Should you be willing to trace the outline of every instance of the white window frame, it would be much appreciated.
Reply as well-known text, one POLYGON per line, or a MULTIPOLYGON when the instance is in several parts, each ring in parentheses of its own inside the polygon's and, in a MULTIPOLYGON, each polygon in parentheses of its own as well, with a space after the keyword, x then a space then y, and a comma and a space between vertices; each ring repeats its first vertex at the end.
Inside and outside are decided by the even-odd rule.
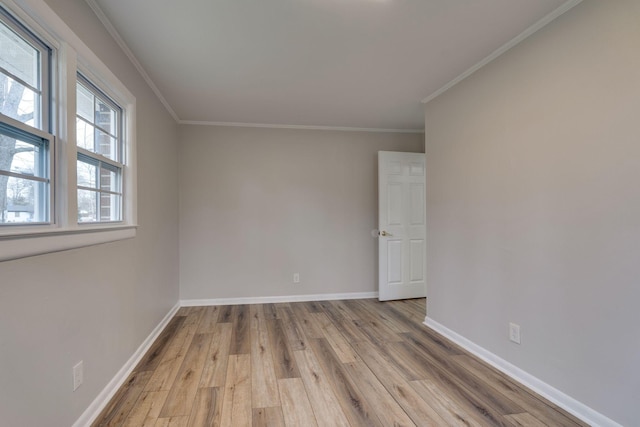
MULTIPOLYGON (((51 134, 22 123, 9 117, 3 117, 3 125, 11 129, 8 133, 23 134, 29 137, 24 139, 39 139, 47 142, 42 144, 42 148, 46 149, 46 154, 45 161, 41 166, 46 172, 45 177, 37 176, 30 176, 19 173, 13 173, 8 171, 4 171, 3 175, 6 176, 26 179, 34 182, 47 183, 46 199, 40 202, 46 212, 47 221, 35 222, 28 227, 47 227, 54 222, 54 199, 55 178, 54 173, 55 141, 55 137, 51 134)), ((26 227, 23 223, 4 223, 1 227, 6 227, 9 232, 13 229, 19 231, 26 227)), ((1 132, 6 135, 6 131, 1 132)))
MULTIPOLYGON (((79 83, 96 98, 101 99, 112 107, 118 116, 116 129, 114 135, 118 142, 116 150, 116 159, 108 158, 98 153, 76 146, 77 154, 76 160, 78 163, 80 157, 86 158, 87 163, 96 165, 99 182, 100 170, 103 166, 119 171, 118 177, 119 183, 119 192, 114 192, 102 190, 98 181, 96 189, 77 185, 77 190, 83 190, 94 191, 99 196, 106 192, 120 196, 119 212, 118 213, 119 219, 106 221, 99 219, 101 215, 99 211, 102 205, 98 204, 96 213, 97 217, 96 221, 77 222, 82 225, 89 225, 103 223, 122 223, 124 216, 124 206, 125 202, 124 191, 125 184, 124 167, 127 161, 124 151, 125 139, 123 134, 124 124, 124 111, 121 106, 110 97, 100 88, 91 81, 82 73, 77 73, 76 90, 79 83)), ((98 129, 97 124, 91 123, 94 128, 98 129)), ((76 107, 76 121, 78 118, 78 113, 76 107)))
MULTIPOLYGON (((10 16, 6 22, 7 26, 39 52, 40 58, 38 70, 39 74, 38 78, 40 81, 37 88, 33 87, 16 76, 9 77, 18 83, 31 90, 40 92, 34 110, 34 125, 32 126, 10 117, 2 116, 3 127, 10 133, 15 132, 33 138, 40 139, 47 142, 41 146, 46 149, 46 163, 40 164, 46 168, 46 177, 35 178, 4 171, 3 175, 30 180, 47 184, 46 200, 41 200, 40 210, 44 210, 47 220, 34 222, 31 226, 40 226, 52 224, 55 218, 54 203, 55 173, 54 175, 55 138, 52 131, 51 96, 51 69, 53 61, 53 50, 39 37, 28 30, 12 16, 11 12, 7 11, 10 16)), ((26 224, 22 223, 2 223, 2 227, 12 227, 16 229, 26 224)), ((2 12, 0 16, 5 16, 2 12)), ((9 70, 5 70, 10 75, 9 70)))
POLYGON ((133 95, 108 68, 55 13, 43 0, 3 0, 3 7, 53 49, 51 64, 51 95, 53 99, 51 107, 51 132, 55 138, 55 152, 50 152, 53 163, 51 206, 54 206, 50 224, 0 227, 0 261, 83 247, 135 237, 137 224, 137 168, 136 145, 136 100, 133 95), (77 220, 76 125, 76 83, 79 72, 122 108, 123 153, 122 190, 122 221, 105 223, 97 222, 79 224, 77 220))

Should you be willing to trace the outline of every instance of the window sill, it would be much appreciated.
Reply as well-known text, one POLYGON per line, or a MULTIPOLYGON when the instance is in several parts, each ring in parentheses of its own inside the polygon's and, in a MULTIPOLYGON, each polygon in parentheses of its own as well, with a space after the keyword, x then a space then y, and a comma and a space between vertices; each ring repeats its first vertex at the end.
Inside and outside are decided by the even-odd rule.
POLYGON ((136 234, 136 226, 126 225, 85 228, 49 231, 45 232, 5 236, 0 236, 0 262, 73 249, 133 238, 136 234))

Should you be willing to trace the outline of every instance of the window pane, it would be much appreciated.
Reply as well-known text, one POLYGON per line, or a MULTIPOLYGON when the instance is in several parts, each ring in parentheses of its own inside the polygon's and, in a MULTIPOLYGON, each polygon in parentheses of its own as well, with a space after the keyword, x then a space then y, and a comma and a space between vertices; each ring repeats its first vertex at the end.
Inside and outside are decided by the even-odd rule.
POLYGON ((78 186, 82 186, 86 187, 97 188, 97 166, 93 164, 88 163, 78 160, 77 163, 77 180, 78 186))
POLYGON ((92 153, 78 150, 78 185, 96 190, 78 190, 78 222, 109 222, 122 220, 122 174, 124 165, 120 164, 122 155, 120 132, 120 126, 122 118, 122 110, 102 92, 81 75, 78 75, 77 92, 77 146, 92 153))
POLYGON ((77 146, 88 150, 94 152, 94 127, 88 124, 82 120, 77 118, 76 121, 76 132, 77 146))
POLYGON ((4 224, 15 223, 23 223, 48 222, 49 213, 47 200, 49 191, 47 183, 34 181, 27 179, 6 176, 0 175, 0 203, 3 207, 0 217, 0 223, 4 224))
POLYGON ((78 189, 78 222, 80 222, 117 221, 121 221, 121 210, 122 196, 117 194, 102 193, 97 191, 85 190, 78 189))
POLYGON ((36 117, 38 96, 34 91, 26 87, 5 74, 0 72, 0 112, 3 114, 28 125, 35 127, 39 126, 39 117, 36 117))
POLYGON ((77 87, 77 114, 85 119, 91 123, 94 123, 93 111, 94 109, 94 97, 92 93, 78 82, 77 87))
POLYGON ((28 43, 4 23, 0 21, 0 66, 15 76, 34 88, 39 88, 38 78, 39 58, 39 51, 28 43))
POLYGON ((27 175, 38 176, 42 174, 37 173, 36 166, 39 156, 39 147, 36 147, 31 144, 25 143, 21 141, 16 141, 13 150, 14 154, 12 159, 10 172, 13 172, 27 175))
POLYGON ((116 192, 120 192, 120 178, 119 180, 120 171, 114 171, 104 167, 101 167, 100 172, 100 189, 105 191, 116 192))
POLYGON ((97 97, 96 101, 95 122, 96 125, 110 134, 114 136, 118 136, 117 133, 117 113, 111 106, 101 99, 97 97))
POLYGON ((120 161, 118 142, 116 138, 89 124, 80 118, 76 118, 76 134, 77 146, 98 154, 100 154, 112 160, 120 161))
POLYGON ((77 145, 94 153, 99 154, 117 162, 122 162, 120 131, 119 127, 121 123, 122 110, 82 76, 78 74, 77 91, 77 145))
POLYGON ((118 143, 116 139, 106 133, 82 120, 78 118, 76 120, 76 132, 77 146, 98 154, 100 154, 112 160, 119 161, 118 148, 118 143))
POLYGON ((97 211, 98 193, 94 191, 84 190, 79 189, 77 193, 78 205, 78 222, 97 222, 97 211))
POLYGON ((0 170, 9 171, 15 173, 40 177, 45 178, 44 168, 41 164, 41 147, 31 144, 9 136, 0 134, 0 170))
POLYGON ((48 131, 49 77, 49 49, 36 37, 8 16, 5 10, 0 7, 0 114, 0 195, 0 225, 12 223, 45 223, 50 221, 51 192, 50 177, 50 165, 53 140, 50 136, 42 137, 40 132, 33 132, 28 129, 37 128, 48 131), (28 126, 15 127, 13 119, 28 126))
POLYGON ((100 221, 121 221, 121 200, 122 196, 118 195, 104 193, 100 193, 100 221))
POLYGON ((117 144, 117 140, 99 129, 95 128, 95 137, 96 135, 95 143, 96 147, 93 151, 106 157, 112 160, 119 161, 118 155, 117 144))

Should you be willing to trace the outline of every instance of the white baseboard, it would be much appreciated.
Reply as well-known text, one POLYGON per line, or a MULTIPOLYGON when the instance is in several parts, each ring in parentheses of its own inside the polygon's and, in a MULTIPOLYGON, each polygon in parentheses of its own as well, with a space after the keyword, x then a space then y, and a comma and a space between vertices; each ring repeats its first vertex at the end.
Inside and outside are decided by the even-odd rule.
POLYGON ((279 303, 294 302, 317 301, 356 299, 378 298, 378 292, 363 292, 361 293, 347 293, 325 294, 296 295, 284 296, 247 297, 237 298, 203 299, 186 299, 180 301, 180 305, 185 307, 192 306, 232 305, 249 304, 279 303))
POLYGON ((462 347, 471 353, 507 375, 555 404, 590 425, 596 427, 622 427, 621 425, 578 401, 530 374, 453 331, 427 316, 425 319, 424 324, 462 347))
POLYGON ((155 328, 113 378, 99 394, 73 425, 73 427, 81 427, 90 426, 104 408, 122 385, 163 330, 179 309, 180 305, 176 304, 155 328))

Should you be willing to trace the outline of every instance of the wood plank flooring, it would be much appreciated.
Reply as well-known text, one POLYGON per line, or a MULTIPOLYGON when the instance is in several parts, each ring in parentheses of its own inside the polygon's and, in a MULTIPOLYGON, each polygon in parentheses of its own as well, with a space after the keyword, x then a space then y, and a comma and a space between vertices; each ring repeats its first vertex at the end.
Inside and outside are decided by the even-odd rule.
POLYGON ((300 426, 304 427, 377 426, 586 426, 582 422, 512 380, 423 325, 426 304, 424 299, 384 302, 369 299, 355 300, 182 308, 170 322, 118 392, 92 426, 146 426, 169 427, 216 426, 300 426))

